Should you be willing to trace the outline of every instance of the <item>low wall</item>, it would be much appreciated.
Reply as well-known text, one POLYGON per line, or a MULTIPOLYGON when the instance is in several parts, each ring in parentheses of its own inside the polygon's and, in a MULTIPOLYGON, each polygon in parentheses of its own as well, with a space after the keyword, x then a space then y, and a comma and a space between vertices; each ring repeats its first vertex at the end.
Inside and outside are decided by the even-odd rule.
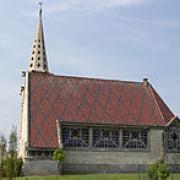
MULTIPOLYGON (((63 167, 63 171, 67 174, 80 173, 117 173, 136 172, 143 172, 147 170, 147 165, 143 164, 139 165, 137 164, 70 164, 64 163, 62 167, 63 167)), ((47 159, 49 160, 43 159, 27 159, 24 161, 24 165, 23 170, 25 176, 30 175, 58 175, 58 173, 57 162, 53 160, 47 159)))
POLYGON ((24 159, 23 172, 25 176, 28 175, 57 175, 58 173, 58 169, 57 162, 51 159, 24 159))

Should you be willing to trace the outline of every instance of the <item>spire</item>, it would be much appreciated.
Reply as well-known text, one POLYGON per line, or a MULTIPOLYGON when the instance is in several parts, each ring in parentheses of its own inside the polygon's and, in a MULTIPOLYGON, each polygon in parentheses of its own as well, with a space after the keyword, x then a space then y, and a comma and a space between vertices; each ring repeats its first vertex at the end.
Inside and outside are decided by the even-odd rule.
POLYGON ((42 4, 40 1, 39 6, 40 4, 39 15, 38 26, 37 30, 33 44, 33 46, 31 56, 29 62, 28 71, 30 72, 34 71, 39 72, 44 72, 48 73, 48 65, 46 53, 44 37, 43 29, 42 14, 42 4))

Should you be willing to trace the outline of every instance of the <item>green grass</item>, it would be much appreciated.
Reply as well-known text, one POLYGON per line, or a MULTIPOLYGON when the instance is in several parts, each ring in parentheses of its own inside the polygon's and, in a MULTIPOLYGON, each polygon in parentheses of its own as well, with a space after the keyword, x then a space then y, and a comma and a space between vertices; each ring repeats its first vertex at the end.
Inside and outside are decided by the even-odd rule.
MULTIPOLYGON (((62 176, 35 176, 29 177, 15 178, 15 180, 148 180, 148 178, 146 174, 99 174, 97 175, 65 175, 61 177, 62 176)), ((180 174, 173 174, 167 179, 170 180, 180 180, 180 174)))

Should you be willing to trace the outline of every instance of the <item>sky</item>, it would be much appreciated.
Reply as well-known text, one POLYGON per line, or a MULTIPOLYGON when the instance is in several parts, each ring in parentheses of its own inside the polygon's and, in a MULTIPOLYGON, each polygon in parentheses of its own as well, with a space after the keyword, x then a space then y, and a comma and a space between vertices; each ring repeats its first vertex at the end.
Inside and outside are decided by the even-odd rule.
MULTIPOLYGON (((129 81, 142 81, 143 78, 148 77, 149 81, 161 96, 176 116, 180 116, 180 14, 180 0, 42 0, 43 4, 43 18, 45 37, 49 68, 50 72, 58 75, 77 76, 81 76, 108 79, 113 79, 129 81)), ((32 0, 8 0, 4 1, 0 0, 1 4, 0 9, 0 85, 0 132, 6 135, 10 132, 12 125, 19 127, 21 104, 20 88, 23 84, 22 71, 26 71, 37 26, 38 14, 38 1, 32 0)))

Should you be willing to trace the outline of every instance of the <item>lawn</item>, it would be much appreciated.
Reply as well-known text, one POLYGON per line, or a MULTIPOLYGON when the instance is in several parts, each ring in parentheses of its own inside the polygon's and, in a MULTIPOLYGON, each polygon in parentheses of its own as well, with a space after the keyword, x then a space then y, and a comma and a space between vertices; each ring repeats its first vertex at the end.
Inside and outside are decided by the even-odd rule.
MULTIPOLYGON (((147 175, 145 174, 100 174, 98 175, 65 175, 61 177, 59 176, 34 176, 30 177, 14 178, 17 180, 148 180, 147 175)), ((174 174, 169 177, 168 180, 180 180, 180 174, 174 174)))

